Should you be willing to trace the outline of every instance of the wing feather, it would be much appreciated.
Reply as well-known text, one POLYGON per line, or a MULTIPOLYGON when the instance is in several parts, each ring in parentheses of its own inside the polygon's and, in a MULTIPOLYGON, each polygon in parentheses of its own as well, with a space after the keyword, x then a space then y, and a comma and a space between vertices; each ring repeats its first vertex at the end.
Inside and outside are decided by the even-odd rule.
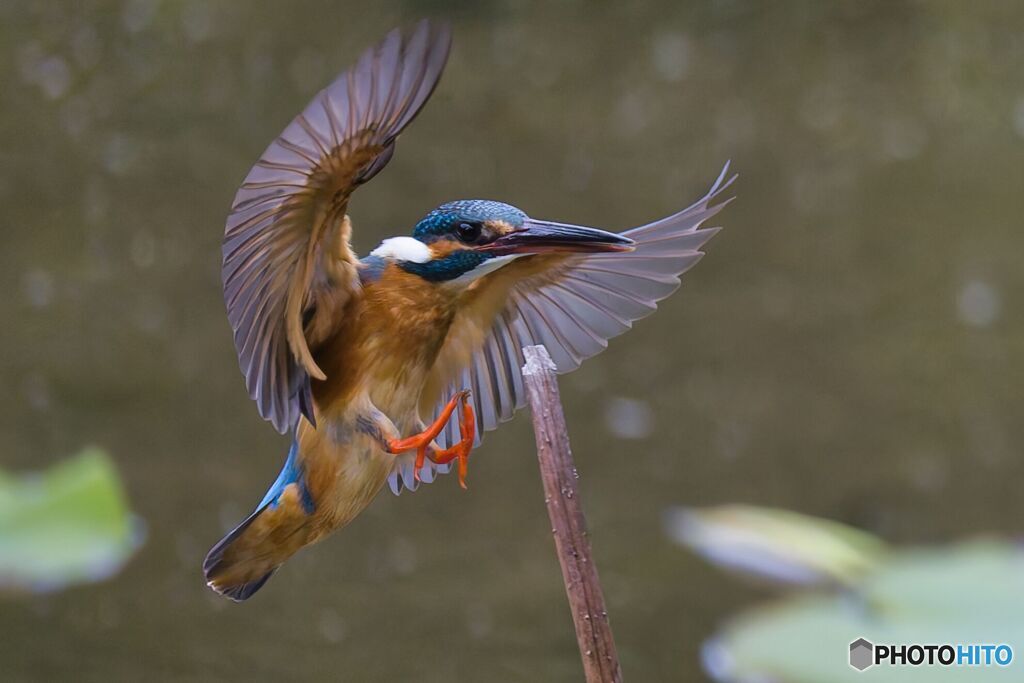
MULTIPOLYGON (((545 344, 561 374, 572 370, 607 346, 608 340, 628 330, 635 321, 655 311, 658 302, 679 287, 681 275, 702 258, 701 248, 719 229, 701 227, 732 199, 721 201, 722 194, 736 178, 728 175, 728 163, 706 195, 686 209, 667 218, 624 232, 636 242, 635 251, 554 258, 548 256, 523 258, 481 279, 476 286, 487 291, 479 296, 479 305, 470 305, 460 312, 437 361, 433 377, 423 395, 421 413, 435 418, 450 393, 464 387, 472 389, 477 419, 477 444, 485 431, 492 430, 526 404, 521 374, 523 345, 545 344)), ((459 440, 454 419, 437 439, 443 448, 459 440)))
POLYGON ((390 161, 397 136, 419 111, 436 86, 447 59, 451 39, 447 27, 423 21, 409 36, 393 30, 379 45, 363 53, 356 65, 323 89, 266 150, 249 173, 235 197, 224 234, 222 275, 225 301, 246 386, 261 415, 283 433, 294 427, 301 414, 314 421, 309 378, 325 379, 312 352, 338 322, 349 299, 359 291, 355 257, 349 245, 350 225, 345 214, 351 192, 377 174, 390 161))

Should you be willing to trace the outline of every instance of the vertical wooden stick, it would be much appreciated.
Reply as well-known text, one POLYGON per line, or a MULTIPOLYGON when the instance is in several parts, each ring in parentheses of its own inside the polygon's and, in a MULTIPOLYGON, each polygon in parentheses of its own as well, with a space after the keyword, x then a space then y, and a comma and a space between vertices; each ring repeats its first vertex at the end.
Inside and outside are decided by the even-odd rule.
POLYGON ((525 364, 522 370, 536 436, 537 451, 547 506, 566 591, 572 614, 587 683, 621 683, 622 675, 597 570, 593 562, 585 521, 576 487, 578 476, 573 461, 553 363, 545 347, 541 345, 524 347, 525 364))

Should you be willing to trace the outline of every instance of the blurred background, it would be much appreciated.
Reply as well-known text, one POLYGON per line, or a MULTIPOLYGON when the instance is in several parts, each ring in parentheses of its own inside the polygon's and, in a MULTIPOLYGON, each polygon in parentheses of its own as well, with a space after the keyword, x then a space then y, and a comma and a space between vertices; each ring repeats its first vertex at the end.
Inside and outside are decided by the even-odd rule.
POLYGON ((454 23, 455 49, 439 90, 399 144, 394 162, 352 202, 356 248, 364 253, 447 199, 498 198, 550 219, 620 230, 666 215, 701 197, 728 158, 740 176, 707 256, 657 312, 561 383, 592 536, 627 681, 703 681, 700 647, 730 616, 764 595, 723 575, 671 541, 661 521, 669 508, 738 502, 785 508, 846 522, 897 543, 926 544, 983 532, 1018 534, 1024 514, 1020 378, 1024 369, 1021 164, 1024 160, 1024 7, 1009 3, 875 2, 406 2, 137 0, 77 3, 0 1, 0 316, 0 464, 9 472, 46 469, 92 443, 110 454, 147 539, 119 574, 101 583, 0 596, 0 667, 6 680, 580 680, 580 664, 542 497, 529 422, 523 415, 489 436, 475 456, 466 493, 450 478, 397 498, 385 492, 351 527, 293 559, 253 601, 235 606, 205 588, 199 566, 207 548, 257 503, 283 461, 288 441, 260 419, 244 389, 222 303, 219 272, 222 225, 237 186, 264 148, 315 93, 393 26, 439 15, 454 23))

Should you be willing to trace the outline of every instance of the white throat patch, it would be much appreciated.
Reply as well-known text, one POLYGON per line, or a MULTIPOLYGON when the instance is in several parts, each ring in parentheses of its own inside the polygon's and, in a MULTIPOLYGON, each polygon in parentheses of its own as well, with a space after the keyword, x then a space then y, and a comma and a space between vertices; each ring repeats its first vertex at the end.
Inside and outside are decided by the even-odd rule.
POLYGON ((432 254, 428 246, 414 237, 400 236, 386 239, 376 248, 370 252, 372 256, 419 263, 424 263, 432 259, 432 254))
POLYGON ((449 284, 460 286, 465 286, 470 284, 481 277, 494 271, 523 255, 521 254, 513 254, 494 257, 485 261, 473 269, 450 281, 449 284))

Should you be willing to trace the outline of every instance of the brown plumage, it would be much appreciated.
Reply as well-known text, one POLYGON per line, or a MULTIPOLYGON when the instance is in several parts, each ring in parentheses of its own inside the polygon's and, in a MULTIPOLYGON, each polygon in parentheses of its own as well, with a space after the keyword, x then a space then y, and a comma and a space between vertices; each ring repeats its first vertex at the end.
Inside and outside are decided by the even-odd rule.
POLYGON ((431 481, 458 460, 460 483, 471 447, 523 404, 522 346, 545 343, 562 373, 598 352, 679 285, 678 277, 701 257, 700 248, 717 230, 698 228, 725 204, 712 202, 729 184, 725 170, 706 197, 684 211, 620 235, 589 228, 536 221, 509 205, 475 199, 440 206, 418 224, 413 236, 388 239, 362 261, 351 251, 348 203, 355 188, 378 173, 391 158, 396 138, 433 92, 447 57, 450 39, 446 28, 423 22, 407 38, 394 31, 317 96, 264 153, 239 189, 225 230, 223 271, 225 300, 246 385, 262 416, 295 437, 285 467, 254 513, 211 550, 203 566, 210 586, 232 599, 245 600, 292 554, 349 522, 367 506, 387 481, 395 493, 431 481))

